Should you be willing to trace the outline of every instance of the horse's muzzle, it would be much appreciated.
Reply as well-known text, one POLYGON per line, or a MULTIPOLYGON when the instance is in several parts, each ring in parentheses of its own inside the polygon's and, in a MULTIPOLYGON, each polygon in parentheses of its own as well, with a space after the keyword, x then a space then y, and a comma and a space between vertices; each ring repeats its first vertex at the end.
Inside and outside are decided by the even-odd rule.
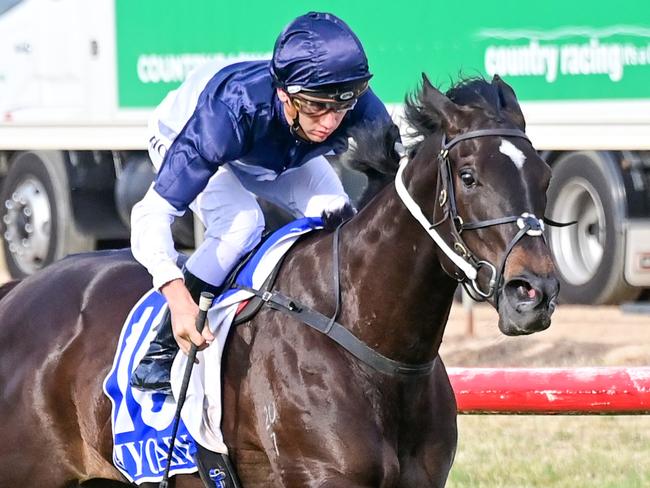
POLYGON ((550 326, 551 316, 555 309, 559 287, 559 283, 555 277, 530 274, 522 274, 507 281, 500 292, 499 309, 499 328, 505 335, 524 335, 544 330, 550 326))

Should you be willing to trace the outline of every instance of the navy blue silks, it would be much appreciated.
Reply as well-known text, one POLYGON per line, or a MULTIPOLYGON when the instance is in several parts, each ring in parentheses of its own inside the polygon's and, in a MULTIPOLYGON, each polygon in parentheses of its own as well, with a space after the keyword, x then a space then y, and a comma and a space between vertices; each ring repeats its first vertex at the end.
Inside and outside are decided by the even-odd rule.
POLYGON ((216 73, 203 90, 193 113, 168 150, 155 182, 155 190, 178 210, 185 210, 207 184, 208 180, 222 164, 237 160, 246 164, 270 169, 279 174, 286 169, 302 165, 313 158, 330 152, 341 153, 347 148, 347 140, 350 128, 361 123, 389 123, 391 119, 383 104, 370 89, 361 96, 355 108, 346 114, 339 128, 323 143, 307 143, 298 139, 291 133, 275 90, 270 68, 270 61, 251 61, 230 65, 216 73))

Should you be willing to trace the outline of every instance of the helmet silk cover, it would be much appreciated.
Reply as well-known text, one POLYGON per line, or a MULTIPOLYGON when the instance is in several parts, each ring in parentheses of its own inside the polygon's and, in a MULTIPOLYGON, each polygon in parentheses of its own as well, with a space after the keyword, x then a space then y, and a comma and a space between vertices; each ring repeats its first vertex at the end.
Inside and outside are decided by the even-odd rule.
POLYGON ((317 92, 327 98, 338 100, 341 96, 351 98, 350 91, 356 96, 357 87, 363 86, 373 76, 369 73, 367 58, 359 39, 343 21, 332 14, 326 13, 311 12, 293 20, 279 36, 274 47, 271 70, 276 85, 292 95, 302 91, 309 92, 317 92))

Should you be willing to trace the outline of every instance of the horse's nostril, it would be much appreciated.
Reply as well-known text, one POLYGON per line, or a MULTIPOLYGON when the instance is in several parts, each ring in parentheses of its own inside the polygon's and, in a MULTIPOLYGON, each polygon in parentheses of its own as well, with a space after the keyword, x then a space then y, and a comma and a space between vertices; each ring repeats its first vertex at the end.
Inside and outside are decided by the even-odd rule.
POLYGON ((523 313, 531 311, 543 305, 546 301, 543 283, 538 283, 534 280, 525 279, 520 277, 512 280, 508 282, 505 288, 505 294, 512 307, 519 313, 523 313))
POLYGON ((511 284, 515 290, 516 299, 520 301, 533 301, 537 300, 541 293, 533 287, 527 282, 522 280, 511 283, 511 284))
POLYGON ((555 301, 557 296, 559 285, 557 281, 554 277, 542 276, 529 273, 526 273, 509 279, 504 287, 503 292, 510 306, 518 313, 526 313, 534 311, 545 311, 551 314, 555 308, 555 301))

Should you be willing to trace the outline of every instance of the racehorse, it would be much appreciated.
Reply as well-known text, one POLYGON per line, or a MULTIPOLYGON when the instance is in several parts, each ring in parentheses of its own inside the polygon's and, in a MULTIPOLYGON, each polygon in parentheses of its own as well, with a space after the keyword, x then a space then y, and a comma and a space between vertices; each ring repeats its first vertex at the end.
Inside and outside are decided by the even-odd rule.
MULTIPOLYGON (((400 161, 388 132, 361 135, 355 163, 370 175, 389 182, 368 204, 336 231, 316 231, 297 243, 285 258, 274 288, 329 317, 338 309, 335 321, 393 364, 407 365, 404 371, 386 372, 364 362, 330 339, 283 312, 265 307, 249 322, 233 328, 223 365, 224 435, 244 487, 441 487, 446 483, 457 445, 456 406, 453 391, 438 351, 457 285, 460 281, 475 298, 489 301, 499 311, 499 330, 508 335, 528 334, 548 328, 558 292, 551 254, 541 234, 546 190, 551 173, 524 134, 525 122, 513 90, 499 78, 462 80, 444 95, 424 78, 420 89, 406 101, 406 114, 421 138, 400 161)), ((150 277, 127 251, 103 251, 69 257, 18 283, 6 284, 0 304, 0 487, 122 486, 125 481, 111 463, 110 406, 100 386, 111 365, 121 326, 130 309, 150 286, 150 277)), ((194 475, 180 475, 174 480, 177 487, 200 487, 202 482, 194 475)))

